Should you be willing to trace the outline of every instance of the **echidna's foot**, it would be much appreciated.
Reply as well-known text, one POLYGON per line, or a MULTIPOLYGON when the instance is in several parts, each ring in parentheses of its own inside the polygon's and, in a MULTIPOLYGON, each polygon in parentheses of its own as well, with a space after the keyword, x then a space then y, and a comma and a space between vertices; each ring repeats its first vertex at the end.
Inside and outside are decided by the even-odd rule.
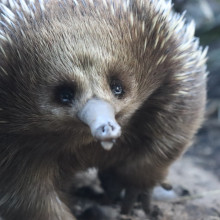
POLYGON ((107 210, 102 209, 102 207, 94 205, 95 206, 92 206, 88 208, 79 216, 78 217, 77 219, 80 220, 110 220, 112 219, 111 215, 107 212, 105 211, 107 210))
POLYGON ((169 191, 173 189, 173 187, 171 183, 167 182, 163 182, 162 184, 161 182, 161 187, 166 190, 169 191))
POLYGON ((150 205, 152 190, 146 190, 142 191, 138 189, 132 188, 127 188, 125 192, 125 196, 122 202, 121 211, 122 214, 129 214, 131 211, 135 202, 138 200, 141 202, 143 210, 144 210, 146 214, 149 214, 150 212, 150 205))
POLYGON ((147 190, 149 191, 145 191, 140 194, 140 200, 142 204, 142 207, 146 214, 149 214, 151 210, 150 206, 151 202, 151 200, 152 190, 147 190))
POLYGON ((117 176, 115 175, 114 171, 110 170, 106 170, 104 171, 98 173, 98 174, 101 184, 101 185, 105 192, 108 198, 113 202, 121 199, 121 193, 124 187, 122 185, 118 180, 117 176))
POLYGON ((121 209, 121 214, 129 214, 131 211, 135 202, 137 201, 138 196, 140 192, 140 191, 134 188, 127 188, 125 192, 125 196, 122 202, 121 209))
POLYGON ((135 202, 140 201, 144 210, 146 214, 149 214, 150 210, 150 203, 152 191, 151 189, 140 190, 140 189, 133 187, 124 187, 124 185, 120 182, 115 174, 114 170, 106 170, 98 173, 101 184, 108 198, 113 202, 122 199, 122 202, 121 207, 121 214, 127 215, 131 212, 135 202), (122 197, 122 192, 124 188, 125 190, 125 194, 123 198, 123 200, 122 197))

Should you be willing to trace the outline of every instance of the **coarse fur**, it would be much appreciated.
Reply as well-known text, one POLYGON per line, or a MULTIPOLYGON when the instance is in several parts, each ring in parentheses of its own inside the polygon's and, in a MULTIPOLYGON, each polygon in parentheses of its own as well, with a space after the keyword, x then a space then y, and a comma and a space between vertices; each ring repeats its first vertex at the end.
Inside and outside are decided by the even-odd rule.
POLYGON ((200 126, 203 119, 206 96, 206 57, 207 49, 203 50, 194 36, 194 23, 185 24, 184 17, 171 11, 171 2, 159 0, 93 0, 1 0, 0 31, 0 215, 6 220, 71 220, 75 219, 69 210, 68 190, 74 173, 89 167, 97 167, 100 171, 111 170, 124 187, 147 190, 162 182, 166 176, 170 164, 191 144, 194 134, 200 126), (116 119, 122 130, 121 137, 117 139, 111 151, 105 151, 92 136, 88 127, 78 119, 77 113, 92 96, 104 100, 114 106, 116 119), (54 100, 54 91, 59 84, 74 87, 75 93, 74 103, 70 106, 62 106, 54 100), (125 93, 121 99, 114 96, 109 86, 110 78, 117 78, 122 82, 125 93))

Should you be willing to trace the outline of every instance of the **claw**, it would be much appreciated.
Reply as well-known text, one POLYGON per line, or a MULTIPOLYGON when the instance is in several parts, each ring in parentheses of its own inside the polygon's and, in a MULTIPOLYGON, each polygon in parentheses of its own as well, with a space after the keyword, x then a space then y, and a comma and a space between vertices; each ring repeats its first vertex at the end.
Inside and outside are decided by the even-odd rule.
POLYGON ((126 193, 124 199, 122 203, 121 212, 123 214, 129 214, 131 211, 135 202, 136 202, 139 197, 142 205, 142 207, 146 214, 149 214, 150 212, 150 204, 152 191, 151 189, 143 191, 138 190, 134 188, 128 188, 130 189, 126 189, 126 193))

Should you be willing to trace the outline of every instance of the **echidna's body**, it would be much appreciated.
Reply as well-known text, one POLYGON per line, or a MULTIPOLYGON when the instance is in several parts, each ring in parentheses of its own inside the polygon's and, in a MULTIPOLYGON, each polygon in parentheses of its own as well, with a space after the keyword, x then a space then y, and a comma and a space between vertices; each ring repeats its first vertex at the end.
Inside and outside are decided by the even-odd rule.
POLYGON ((169 166, 190 143, 203 118, 206 94, 206 54, 198 45, 198 40, 194 38, 194 24, 185 25, 183 18, 171 11, 171 4, 161 0, 64 0, 40 0, 1 0, 0 33, 0 214, 7 220, 69 220, 74 219, 68 209, 68 199, 64 193, 68 190, 71 177, 75 171, 97 166, 103 172, 107 170, 114 174, 123 187, 143 191, 147 190, 162 182, 166 175, 169 166), (113 148, 108 152, 102 148, 113 148))

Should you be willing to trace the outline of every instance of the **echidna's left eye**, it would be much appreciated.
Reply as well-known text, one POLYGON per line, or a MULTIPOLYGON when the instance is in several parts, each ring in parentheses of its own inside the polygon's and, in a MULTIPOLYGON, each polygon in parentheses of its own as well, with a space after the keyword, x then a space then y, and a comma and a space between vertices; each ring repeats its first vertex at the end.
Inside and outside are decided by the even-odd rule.
POLYGON ((113 79, 110 83, 110 87, 113 94, 118 98, 122 98, 123 94, 124 96, 124 91, 121 81, 117 79, 113 79))
POLYGON ((73 103, 74 99, 74 89, 68 86, 59 86, 56 88, 55 95, 56 99, 60 104, 65 105, 69 105, 73 103))

